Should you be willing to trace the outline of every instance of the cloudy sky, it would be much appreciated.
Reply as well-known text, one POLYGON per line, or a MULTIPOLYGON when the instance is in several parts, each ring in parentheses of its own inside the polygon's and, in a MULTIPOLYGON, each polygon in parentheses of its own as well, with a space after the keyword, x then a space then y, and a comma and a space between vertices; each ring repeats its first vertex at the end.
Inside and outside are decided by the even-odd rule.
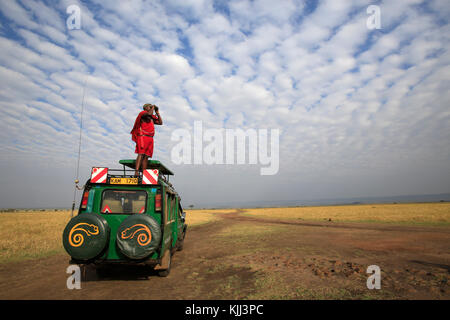
POLYGON ((370 1, 366 0, 228 1, 189 0, 145 1, 136 0, 44 1, 0 1, 0 117, 0 207, 71 207, 77 163, 81 104, 84 92, 84 105, 80 179, 85 182, 92 166, 118 167, 117 160, 136 157, 129 132, 142 105, 148 102, 159 105, 165 126, 157 127, 154 158, 160 160, 176 173, 173 181, 185 204, 225 203, 236 201, 284 200, 426 194, 450 192, 450 26, 450 7, 447 0, 408 0, 370 1), (193 131, 194 121, 201 121, 204 129, 279 129, 279 169, 276 175, 261 176, 261 163, 240 165, 174 164, 170 152, 176 144, 170 137, 177 128, 193 131), (380 7, 381 29, 367 28, 369 4, 380 7), (80 9, 80 29, 69 29, 67 7, 75 3, 80 9))

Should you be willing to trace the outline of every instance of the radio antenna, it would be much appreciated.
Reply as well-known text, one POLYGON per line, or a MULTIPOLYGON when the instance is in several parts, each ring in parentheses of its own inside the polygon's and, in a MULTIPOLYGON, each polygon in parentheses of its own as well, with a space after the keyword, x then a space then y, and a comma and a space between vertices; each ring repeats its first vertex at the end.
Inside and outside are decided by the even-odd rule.
POLYGON ((84 109, 85 93, 87 81, 87 75, 86 75, 83 88, 82 101, 81 105, 80 122, 79 139, 78 154, 77 161, 76 176, 74 193, 72 206, 71 217, 73 217, 73 212, 74 214, 76 195, 77 189, 82 190, 83 189, 78 186, 79 180, 79 170, 81 154, 82 129, 83 127, 83 113, 84 109))

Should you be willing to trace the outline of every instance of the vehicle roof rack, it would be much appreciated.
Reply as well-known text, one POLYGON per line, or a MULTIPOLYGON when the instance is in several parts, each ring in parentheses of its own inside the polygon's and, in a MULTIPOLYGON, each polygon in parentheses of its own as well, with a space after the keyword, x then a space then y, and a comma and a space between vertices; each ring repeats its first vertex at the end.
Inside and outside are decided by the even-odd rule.
MULTIPOLYGON (((172 171, 171 171, 160 162, 161 161, 155 160, 148 160, 147 169, 158 169, 162 174, 167 175, 174 175, 172 171)), ((134 159, 122 159, 124 160, 119 160, 119 163, 129 168, 134 169, 135 169, 136 165, 136 160, 134 159)))

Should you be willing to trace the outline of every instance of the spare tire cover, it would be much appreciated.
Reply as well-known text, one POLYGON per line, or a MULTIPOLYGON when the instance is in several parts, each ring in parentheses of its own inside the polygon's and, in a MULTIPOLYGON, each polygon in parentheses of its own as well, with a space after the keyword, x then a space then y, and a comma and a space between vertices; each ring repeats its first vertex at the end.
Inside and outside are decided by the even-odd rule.
POLYGON ((73 258, 79 260, 89 260, 95 258, 101 254, 109 242, 110 230, 109 226, 106 220, 98 214, 90 213, 82 213, 71 219, 65 228, 63 235, 63 245, 68 254, 73 258))
POLYGON ((122 222, 117 231, 116 238, 116 242, 120 252, 130 259, 142 259, 147 257, 157 249, 161 240, 161 228, 158 222, 151 217, 143 214, 135 214, 128 217, 122 222))

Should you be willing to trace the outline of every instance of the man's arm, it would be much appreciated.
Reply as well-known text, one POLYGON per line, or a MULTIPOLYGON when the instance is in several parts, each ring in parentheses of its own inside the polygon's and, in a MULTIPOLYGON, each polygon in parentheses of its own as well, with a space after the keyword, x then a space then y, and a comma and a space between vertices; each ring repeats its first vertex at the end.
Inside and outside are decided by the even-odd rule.
POLYGON ((161 117, 159 113, 159 109, 157 108, 154 109, 154 110, 157 117, 158 118, 154 120, 154 123, 157 125, 162 125, 163 123, 162 117, 161 117))

